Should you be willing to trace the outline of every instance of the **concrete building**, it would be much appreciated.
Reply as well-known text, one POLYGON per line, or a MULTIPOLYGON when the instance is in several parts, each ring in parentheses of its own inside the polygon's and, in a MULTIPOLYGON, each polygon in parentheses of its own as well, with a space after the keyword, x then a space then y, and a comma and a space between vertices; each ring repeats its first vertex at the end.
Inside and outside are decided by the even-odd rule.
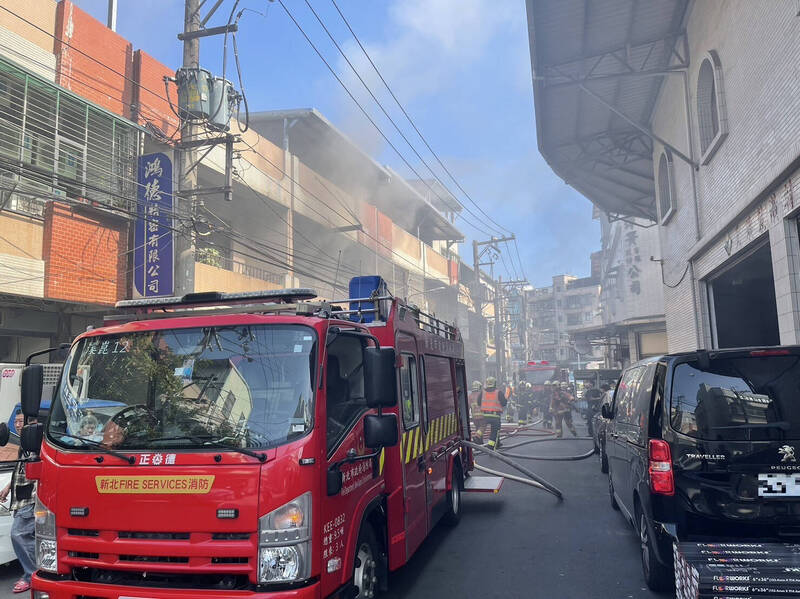
MULTIPOLYGON (((71 339, 90 324, 96 325, 115 302, 133 295, 139 270, 134 258, 145 244, 136 244, 135 230, 145 222, 136 165, 142 155, 162 151, 177 169, 175 140, 178 120, 169 103, 178 104, 174 85, 165 97, 163 78, 175 73, 67 0, 12 0, 0 17, 0 361, 18 361, 34 350, 71 339)), ((173 275, 193 282, 193 290, 245 291, 300 286, 312 287, 323 297, 347 297, 347 281, 354 275, 378 273, 386 279, 392 292, 445 319, 457 322, 465 338, 469 368, 484 372, 487 359, 486 315, 469 298, 476 277, 459 262, 457 244, 464 238, 453 222, 461 206, 443 186, 429 181, 408 181, 369 157, 314 109, 252 114, 251 127, 235 145, 233 202, 225 202, 222 192, 204 193, 193 214, 176 205, 161 236, 194 238, 197 245, 194 263, 173 275)), ((199 188, 219 190, 224 184, 224 149, 215 146, 196 166, 199 188)))
POLYGON ((593 277, 580 278, 569 275, 556 275, 551 286, 531 289, 527 292, 528 302, 528 312, 531 316, 530 360, 546 360, 572 369, 585 368, 587 363, 603 359, 602 347, 576 343, 580 330, 598 328, 602 323, 600 304, 601 289, 599 280, 593 277))
POLYGON ((600 298, 601 326, 586 328, 573 334, 573 338, 581 345, 590 344, 604 349, 605 367, 619 368, 649 356, 661 354, 667 351, 663 293, 660 265, 656 258, 660 253, 658 228, 643 219, 612 219, 605 213, 595 209, 595 215, 601 225, 601 250, 596 253, 598 274, 601 290, 600 298))
POLYGON ((799 57, 797 3, 789 0, 760 3, 743 0, 694 2, 675 0, 647 3, 632 1, 589 3, 582 0, 528 0, 528 10, 539 147, 552 169, 609 215, 641 218, 657 225, 668 350, 675 351, 719 347, 797 343, 800 336, 800 254, 798 239, 798 169, 800 165, 800 98, 793 73, 799 57))

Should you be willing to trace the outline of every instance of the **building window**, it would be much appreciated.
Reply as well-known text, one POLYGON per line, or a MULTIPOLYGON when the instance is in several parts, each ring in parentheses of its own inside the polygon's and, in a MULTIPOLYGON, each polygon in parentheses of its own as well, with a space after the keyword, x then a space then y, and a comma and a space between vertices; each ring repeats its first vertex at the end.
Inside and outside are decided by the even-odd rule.
POLYGON ((697 106, 698 124, 702 164, 708 163, 728 133, 724 94, 722 83, 722 70, 719 58, 715 51, 710 51, 703 60, 699 70, 697 84, 697 106))
POLYGON ((676 208, 676 203, 673 185, 673 165, 671 153, 665 149, 661 154, 658 164, 657 183, 659 218, 662 225, 666 223, 672 215, 676 208))

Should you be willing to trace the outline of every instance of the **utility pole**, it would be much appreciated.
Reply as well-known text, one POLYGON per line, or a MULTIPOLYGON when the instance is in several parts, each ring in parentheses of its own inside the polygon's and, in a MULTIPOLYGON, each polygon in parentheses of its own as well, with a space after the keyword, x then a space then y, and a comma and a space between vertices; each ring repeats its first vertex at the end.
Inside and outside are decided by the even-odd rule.
POLYGON ((503 319, 503 294, 502 277, 498 277, 497 283, 495 287, 494 302, 495 324, 495 329, 494 333, 498 383, 505 380, 504 374, 505 372, 505 335, 503 319))
POLYGON ((523 361, 528 362, 530 359, 529 347, 528 330, 528 313, 527 298, 524 286, 520 291, 521 302, 521 306, 520 310, 521 314, 520 330, 521 340, 523 348, 523 361))
MULTIPOLYGON (((498 243, 515 240, 515 235, 505 237, 493 237, 489 240, 483 241, 473 240, 473 262, 475 277, 475 288, 473 292, 473 300, 476 306, 476 313, 483 318, 483 308, 486 301, 483 297, 483 288, 481 280, 481 266, 489 266, 493 272, 493 266, 499 252, 498 243), (481 262, 481 257, 489 250, 494 250, 494 254, 490 253, 488 262, 481 262)), ((504 355, 504 333, 502 328, 498 329, 498 326, 502 327, 502 315, 498 309, 498 301, 502 299, 502 284, 492 281, 495 287, 494 305, 495 311, 495 329, 494 333, 497 369, 498 379, 502 378, 504 355)))
MULTIPOLYGON (((178 189, 189 194, 181 193, 175 195, 177 213, 185 217, 194 218, 196 197, 193 193, 198 184, 197 170, 194 166, 199 154, 194 147, 184 147, 179 151, 178 182, 178 189)), ((179 296, 193 292, 195 287, 195 258, 196 250, 194 229, 190 228, 185 235, 175 235, 174 240, 177 261, 174 293, 179 296)), ((185 11, 183 43, 183 68, 195 69, 199 67, 199 37, 188 35, 200 29, 199 0, 185 0, 185 11)), ((181 113, 181 142, 187 142, 195 139, 197 128, 187 114, 181 113)))

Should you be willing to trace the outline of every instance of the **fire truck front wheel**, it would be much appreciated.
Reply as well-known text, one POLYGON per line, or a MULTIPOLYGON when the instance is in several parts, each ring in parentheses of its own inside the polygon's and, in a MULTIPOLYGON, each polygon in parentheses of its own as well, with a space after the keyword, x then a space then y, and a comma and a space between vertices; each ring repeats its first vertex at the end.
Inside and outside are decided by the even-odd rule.
POLYGON ((354 564, 353 584, 357 592, 353 599, 372 599, 376 597, 379 589, 379 568, 378 559, 381 552, 373 530, 368 523, 362 527, 356 547, 356 552, 354 564))
POLYGON ((458 524, 460 520, 462 511, 461 506, 461 492, 463 488, 463 478, 460 465, 457 460, 453 465, 451 487, 447 495, 447 510, 444 515, 442 521, 449 526, 454 526, 458 524))

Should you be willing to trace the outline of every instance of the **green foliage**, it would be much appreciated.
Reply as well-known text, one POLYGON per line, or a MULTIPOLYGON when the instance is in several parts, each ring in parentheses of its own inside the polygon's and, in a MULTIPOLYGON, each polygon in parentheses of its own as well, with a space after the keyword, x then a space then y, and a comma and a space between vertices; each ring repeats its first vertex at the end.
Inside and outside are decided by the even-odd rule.
POLYGON ((196 252, 196 261, 214 267, 221 267, 222 257, 219 249, 207 247, 208 248, 198 248, 196 252))

